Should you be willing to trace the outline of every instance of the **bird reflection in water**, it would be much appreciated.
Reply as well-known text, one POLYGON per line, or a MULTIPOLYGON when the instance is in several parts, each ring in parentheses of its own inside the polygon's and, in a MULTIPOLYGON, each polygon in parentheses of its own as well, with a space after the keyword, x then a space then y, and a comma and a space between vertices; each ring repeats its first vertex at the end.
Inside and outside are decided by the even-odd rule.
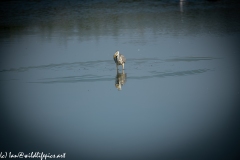
POLYGON ((126 83, 127 76, 126 72, 125 74, 123 69, 121 74, 117 69, 117 74, 115 80, 115 87, 119 90, 121 90, 122 86, 126 83))

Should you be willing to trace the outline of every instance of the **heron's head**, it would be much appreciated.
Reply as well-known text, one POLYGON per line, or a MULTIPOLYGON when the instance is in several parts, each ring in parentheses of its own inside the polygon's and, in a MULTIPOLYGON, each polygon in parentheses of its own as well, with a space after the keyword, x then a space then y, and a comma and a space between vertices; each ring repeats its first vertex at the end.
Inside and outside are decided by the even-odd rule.
POLYGON ((115 54, 117 56, 119 56, 119 51, 116 51, 115 54))

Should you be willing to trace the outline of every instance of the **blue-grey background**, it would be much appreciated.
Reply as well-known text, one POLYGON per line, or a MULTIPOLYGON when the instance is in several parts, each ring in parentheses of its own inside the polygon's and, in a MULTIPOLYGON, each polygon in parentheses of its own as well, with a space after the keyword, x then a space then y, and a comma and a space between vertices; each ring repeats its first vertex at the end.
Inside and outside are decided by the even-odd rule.
MULTIPOLYGON (((207 1, 180 0, 160 1, 155 0, 145 1, 141 0, 87 1, 0 1, 0 61, 1 151, 22 152, 42 152, 54 154, 66 153, 67 159, 194 159, 232 159, 236 157, 239 149, 239 127, 240 81, 239 73, 240 49, 240 2, 231 0, 207 1), (118 49, 126 58, 124 81, 120 91, 115 87, 117 71, 113 59, 113 55, 118 49)), ((123 73, 120 66, 119 74, 123 73)))

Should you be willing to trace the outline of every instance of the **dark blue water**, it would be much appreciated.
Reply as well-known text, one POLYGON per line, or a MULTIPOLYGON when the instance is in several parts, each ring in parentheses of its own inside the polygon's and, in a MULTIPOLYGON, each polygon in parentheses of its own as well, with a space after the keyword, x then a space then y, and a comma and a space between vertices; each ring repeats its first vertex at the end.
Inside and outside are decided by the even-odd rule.
POLYGON ((0 23, 0 96, 2 130, 1 135, 1 152, 23 152, 27 154, 31 152, 41 152, 55 154, 66 153, 66 159, 210 159, 230 157, 235 157, 239 145, 238 128, 240 85, 239 69, 240 51, 239 45, 240 37, 239 3, 232 1, 179 1, 113 1, 109 2, 95 1, 88 2, 62 1, 42 1, 0 2, 0 14, 2 19, 0 23), (113 59, 113 55, 117 49, 126 57, 125 71, 120 65, 118 72, 113 59))

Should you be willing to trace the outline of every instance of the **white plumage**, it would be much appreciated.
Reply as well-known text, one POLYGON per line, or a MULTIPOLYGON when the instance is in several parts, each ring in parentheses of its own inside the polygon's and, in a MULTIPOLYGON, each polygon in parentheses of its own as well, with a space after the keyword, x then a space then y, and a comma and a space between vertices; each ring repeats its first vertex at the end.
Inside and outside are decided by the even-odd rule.
POLYGON ((120 51, 116 51, 113 57, 114 60, 116 64, 117 69, 118 69, 118 65, 122 65, 122 69, 124 69, 124 65, 126 61, 126 59, 123 55, 118 52, 120 51))

